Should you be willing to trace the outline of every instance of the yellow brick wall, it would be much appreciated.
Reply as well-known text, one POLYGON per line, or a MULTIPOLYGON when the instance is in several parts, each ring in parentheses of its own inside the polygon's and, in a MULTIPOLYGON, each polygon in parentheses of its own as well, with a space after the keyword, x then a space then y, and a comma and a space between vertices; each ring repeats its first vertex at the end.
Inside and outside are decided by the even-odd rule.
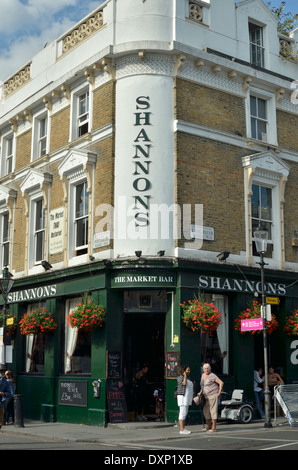
POLYGON ((51 124, 50 145, 50 153, 55 151, 59 149, 68 144, 69 139, 70 125, 70 106, 66 107, 59 112, 54 114, 51 118, 51 124))
MULTIPOLYGON (((216 252, 226 250, 239 254, 241 250, 245 250, 245 233, 243 168, 241 159, 247 152, 236 147, 178 132, 177 139, 178 160, 176 164, 176 172, 177 202, 180 208, 185 204, 192 204, 192 223, 195 223, 194 204, 203 204, 203 226, 214 227, 215 241, 203 241, 202 249, 216 252)), ((177 245, 183 247, 185 240, 181 239, 177 245)))
POLYGON ((194 123, 228 132, 234 133, 237 131, 244 136, 246 135, 246 127, 245 102, 244 98, 230 94, 192 82, 178 78, 176 81, 176 118, 185 121, 194 123))
POLYGON ((297 133, 298 125, 298 116, 279 110, 277 110, 277 132, 278 144, 280 147, 298 152, 298 131, 297 133))
POLYGON ((17 171, 22 168, 30 164, 31 154, 32 129, 22 134, 16 138, 16 156, 15 171, 17 171))
POLYGON ((285 253, 286 261, 291 262, 298 262, 298 247, 292 247, 292 238, 296 237, 294 231, 298 229, 298 165, 290 161, 290 171, 288 179, 285 190, 284 218, 285 240, 285 253))

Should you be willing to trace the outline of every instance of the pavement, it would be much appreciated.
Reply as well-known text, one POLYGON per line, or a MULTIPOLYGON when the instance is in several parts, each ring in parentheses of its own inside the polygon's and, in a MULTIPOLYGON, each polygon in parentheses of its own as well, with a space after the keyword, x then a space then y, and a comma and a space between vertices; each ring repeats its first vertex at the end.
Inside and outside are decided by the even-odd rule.
MULTIPOLYGON (((118 424, 110 424, 106 427, 93 426, 56 422, 48 422, 24 420, 24 427, 13 425, 2 426, 1 433, 18 435, 22 435, 41 438, 48 440, 55 440, 73 442, 88 442, 105 444, 126 445, 154 441, 163 441, 185 437, 179 433, 179 427, 166 422, 133 422, 118 424)), ((255 420, 248 424, 218 422, 217 429, 218 433, 235 433, 259 431, 264 428, 264 421, 255 420)), ((204 433, 202 424, 186 426, 192 433, 188 437, 204 433)), ((271 426, 275 427, 274 422, 271 426)))

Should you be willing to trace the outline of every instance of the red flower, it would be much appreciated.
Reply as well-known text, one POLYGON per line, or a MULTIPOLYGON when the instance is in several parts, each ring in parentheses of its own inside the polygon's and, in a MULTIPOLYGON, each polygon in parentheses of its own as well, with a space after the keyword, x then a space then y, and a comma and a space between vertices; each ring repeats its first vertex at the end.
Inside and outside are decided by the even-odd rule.
MULTIPOLYGON (((235 330, 242 334, 249 334, 253 335, 260 334, 261 330, 241 331, 241 322, 244 320, 256 318, 261 318, 261 305, 257 300, 253 300, 250 305, 247 309, 242 311, 238 316, 235 321, 235 330)), ((278 327, 278 323, 275 315, 273 314, 270 316, 272 317, 271 321, 266 321, 267 334, 271 335, 278 327)))
POLYGON ((284 328, 286 333, 290 336, 298 336, 298 309, 295 309, 292 315, 288 316, 286 319, 285 326, 284 328))
POLYGON ((207 332, 211 334, 215 333, 218 327, 221 322, 221 312, 215 307, 213 303, 208 303, 198 299, 192 299, 194 300, 189 300, 180 304, 182 308, 182 322, 189 328, 193 331, 198 331, 207 332))

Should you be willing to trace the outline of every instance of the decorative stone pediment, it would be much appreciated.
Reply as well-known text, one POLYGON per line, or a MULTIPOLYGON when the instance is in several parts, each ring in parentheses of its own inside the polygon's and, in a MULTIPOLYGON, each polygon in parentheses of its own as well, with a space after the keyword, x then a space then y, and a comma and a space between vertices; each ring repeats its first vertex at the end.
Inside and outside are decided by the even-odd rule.
POLYGON ((87 181, 87 190, 90 194, 92 190, 92 170, 97 159, 97 155, 91 152, 86 151, 82 150, 72 149, 67 154, 59 165, 58 170, 61 180, 63 184, 64 192, 64 202, 66 202, 68 198, 68 191, 67 180, 78 178, 85 174, 87 181))
POLYGON ((0 203, 1 205, 5 205, 8 209, 9 215, 9 222, 11 225, 13 218, 13 209, 15 201, 17 197, 17 191, 14 187, 8 186, 0 185, 0 203))
POLYGON ((63 175, 73 173, 80 169, 84 170, 88 164, 92 164, 96 163, 96 154, 88 152, 81 150, 75 150, 71 149, 67 154, 59 165, 58 169, 60 177, 63 175))
POLYGON ((23 195, 23 197, 26 192, 30 192, 36 189, 42 189, 46 182, 48 184, 52 182, 52 175, 46 172, 42 172, 38 170, 33 169, 28 172, 28 173, 20 185, 21 190, 23 195))
POLYGON ((269 179, 274 179, 287 178, 289 173, 290 169, 289 165, 287 164, 272 151, 268 150, 269 151, 261 152, 261 153, 248 156, 242 158, 242 163, 244 168, 251 168, 252 172, 260 176, 263 176, 269 179))
POLYGON ((6 205, 10 199, 16 199, 17 195, 17 190, 9 186, 0 185, 0 203, 2 203, 5 201, 6 205))
POLYGON ((48 209, 49 191, 49 187, 52 181, 52 175, 47 172, 43 172, 35 169, 31 169, 23 180, 20 186, 24 199, 26 210, 26 216, 30 215, 29 214, 29 200, 32 195, 36 193, 40 192, 43 198, 44 204, 44 209, 48 209))

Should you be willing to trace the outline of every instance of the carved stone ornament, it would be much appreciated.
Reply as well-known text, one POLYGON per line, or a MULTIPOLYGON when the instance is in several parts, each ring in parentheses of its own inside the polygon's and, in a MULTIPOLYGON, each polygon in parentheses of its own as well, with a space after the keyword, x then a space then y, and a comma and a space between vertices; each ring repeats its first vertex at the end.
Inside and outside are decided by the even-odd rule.
POLYGON ((203 21, 203 11, 202 7, 195 3, 191 2, 189 2, 189 18, 197 22, 202 23, 203 21))
POLYGON ((17 73, 11 78, 8 80, 4 82, 3 93, 3 97, 5 98, 15 92, 21 87, 27 83, 30 79, 30 70, 31 64, 29 64, 17 73))
POLYGON ((63 39, 63 44, 62 48, 64 54, 78 45, 87 38, 99 30, 103 25, 103 11, 99 11, 93 16, 89 17, 86 21, 82 23, 63 39))

